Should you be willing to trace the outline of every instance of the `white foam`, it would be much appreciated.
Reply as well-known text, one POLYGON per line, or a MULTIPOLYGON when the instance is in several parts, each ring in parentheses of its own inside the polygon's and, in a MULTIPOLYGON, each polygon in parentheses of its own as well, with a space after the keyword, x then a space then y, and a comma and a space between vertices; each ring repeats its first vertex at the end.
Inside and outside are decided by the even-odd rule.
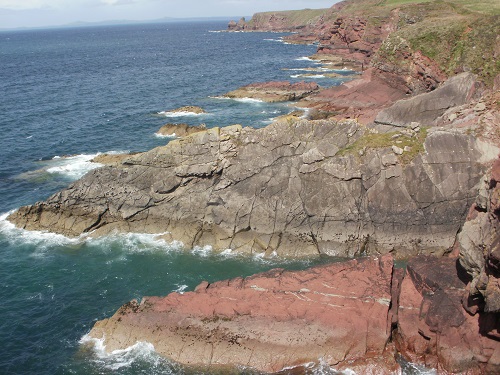
POLYGON ((289 77, 294 78, 304 78, 315 79, 326 78, 326 76, 324 75, 319 74, 319 75, 300 74, 299 74, 295 75, 292 75, 289 77))
POLYGON ((176 134, 174 133, 170 135, 161 134, 159 133, 155 133, 155 136, 159 138, 163 138, 172 139, 178 138, 176 134))
POLYGON ((206 257, 212 254, 213 249, 212 246, 208 245, 202 247, 198 246, 196 246, 190 251, 194 254, 198 255, 202 257, 206 257))
POLYGON ((57 246, 68 246, 80 243, 85 236, 81 236, 77 238, 71 238, 58 234, 53 233, 46 231, 30 231, 18 228, 12 223, 7 220, 7 217, 16 211, 14 210, 7 213, 0 215, 0 234, 4 236, 11 243, 15 245, 32 245, 36 247, 36 254, 43 253, 48 247, 57 246))
POLYGON ((264 103, 264 101, 260 99, 251 98, 247 97, 243 97, 245 98, 234 98, 233 100, 244 103, 264 103))
POLYGON ((188 287, 188 285, 178 285, 178 288, 173 291, 176 292, 180 294, 184 294, 185 291, 188 287))
POLYGON ((187 111, 162 111, 157 113, 160 115, 167 117, 183 117, 200 116, 207 115, 207 113, 199 113, 187 111))
POLYGON ((106 351, 105 338, 99 339, 93 338, 88 335, 84 335, 79 342, 81 345, 90 346, 92 347, 94 355, 105 368, 114 371, 118 370, 125 367, 130 367, 135 361, 146 361, 151 363, 157 363, 162 360, 156 352, 154 347, 151 343, 143 341, 138 341, 133 345, 125 349, 115 350, 109 353, 106 351))
POLYGON ((316 61, 310 58, 311 57, 304 56, 302 57, 300 57, 294 60, 298 61, 316 61))
POLYGON ((231 100, 244 103, 257 104, 261 103, 265 103, 263 100, 259 99, 251 98, 247 97, 241 98, 232 98, 224 96, 211 96, 209 97, 213 99, 224 100, 231 100))
POLYGON ((126 252, 131 253, 143 253, 180 251, 185 245, 179 241, 174 241, 170 242, 161 237, 168 233, 151 234, 139 233, 119 233, 115 232, 107 235, 95 238, 90 237, 91 233, 86 233, 74 238, 70 238, 60 234, 53 233, 46 231, 34 231, 18 228, 6 218, 16 210, 0 215, 0 235, 4 236, 9 242, 15 245, 29 245, 35 247, 35 251, 33 256, 41 256, 45 255, 48 249, 61 246, 72 246, 86 244, 104 249, 108 249, 116 245, 126 252))
POLYGON ((47 168, 46 171, 53 174, 60 174, 68 177, 73 179, 77 179, 83 177, 87 173, 92 170, 103 166, 103 164, 91 162, 92 159, 99 155, 99 154, 85 154, 66 157, 59 157, 57 156, 52 159, 56 165, 52 167, 47 168))
POLYGON ((122 233, 114 232, 103 237, 91 238, 86 239, 87 243, 102 248, 106 248, 111 246, 118 245, 123 250, 128 253, 142 253, 161 252, 180 251, 185 245, 179 241, 175 241, 169 242, 161 237, 169 233, 166 232, 157 234, 137 233, 122 233))

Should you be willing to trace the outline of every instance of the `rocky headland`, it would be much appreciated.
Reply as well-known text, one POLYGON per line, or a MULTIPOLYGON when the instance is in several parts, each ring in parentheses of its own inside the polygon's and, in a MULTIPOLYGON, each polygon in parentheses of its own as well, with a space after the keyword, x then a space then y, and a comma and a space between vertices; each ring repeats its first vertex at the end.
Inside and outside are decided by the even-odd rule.
POLYGON ((223 97, 233 99, 253 99, 271 103, 276 102, 297 101, 319 91, 319 85, 313 82, 306 83, 306 82, 291 83, 286 81, 271 81, 273 82, 253 83, 239 88, 223 95, 223 97))
POLYGON ((188 249, 199 244, 246 253, 299 257, 321 254, 355 258, 349 261, 294 272, 274 270, 268 273, 210 284, 203 282, 192 292, 143 299, 126 304, 112 317, 96 324, 89 336, 105 340, 106 350, 122 349, 140 341, 150 341, 159 353, 184 364, 196 366, 249 366, 267 373, 321 359, 338 369, 350 368, 361 373, 389 373, 397 370, 396 354, 409 361, 435 368, 443 373, 500 374, 500 131, 499 5, 493 1, 427 1, 344 1, 327 10, 267 13, 229 24, 232 31, 295 31, 287 40, 318 44, 318 56, 336 66, 355 66, 362 75, 338 87, 321 89, 314 84, 275 82, 249 85, 228 96, 273 101, 296 101, 294 105, 312 109, 309 116, 289 115, 260 130, 236 125, 220 128, 198 129, 153 150, 112 160, 46 200, 20 209, 7 218, 24 229, 47 230, 75 237, 87 232, 96 237, 113 231, 161 233, 168 239, 182 241, 188 249), (394 258, 408 260, 406 270, 393 267, 394 258))

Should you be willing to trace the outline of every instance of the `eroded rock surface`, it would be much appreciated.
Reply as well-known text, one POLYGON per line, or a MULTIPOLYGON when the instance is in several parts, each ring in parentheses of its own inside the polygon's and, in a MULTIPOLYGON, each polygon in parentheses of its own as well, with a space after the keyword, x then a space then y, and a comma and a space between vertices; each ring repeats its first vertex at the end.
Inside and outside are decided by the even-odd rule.
POLYGON ((409 261, 407 269, 407 275, 402 282, 399 301, 397 330, 395 336, 396 348, 405 357, 413 362, 424 364, 429 367, 439 369, 442 373, 497 374, 500 370, 498 359, 500 352, 500 341, 488 333, 492 329, 496 331, 500 326, 497 316, 485 313, 473 315, 468 314, 461 305, 466 292, 467 275, 454 258, 437 258, 426 256, 419 256, 409 261))
POLYGON ((386 347, 391 327, 386 323, 391 297, 392 257, 386 256, 378 259, 369 258, 315 267, 308 270, 291 272, 278 269, 246 278, 240 278, 213 283, 202 282, 195 291, 182 294, 173 293, 165 297, 145 297, 140 304, 134 301, 125 305, 110 318, 96 323, 89 336, 99 339, 104 338, 107 352, 128 347, 139 341, 147 341, 153 344, 157 352, 180 363, 197 366, 249 366, 265 372, 279 371, 286 366, 298 365, 324 358, 328 363, 338 368, 345 366, 355 366, 357 361, 377 363, 386 371, 394 370, 396 366, 392 353, 386 353, 386 347))
POLYGON ((304 82, 292 83, 285 81, 271 81, 273 82, 255 83, 240 88, 224 94, 224 97, 236 99, 247 98, 261 100, 267 102, 275 102, 294 101, 299 100, 319 90, 319 86, 313 82, 308 83, 304 82))
MULTIPOLYGON (((458 244, 460 252, 460 261, 471 277, 471 282, 469 286, 469 297, 467 304, 471 313, 482 311, 500 314, 500 284, 499 280, 500 274, 500 222, 499 218, 500 210, 500 165, 500 160, 497 160, 489 173, 485 177, 480 193, 468 216, 467 220, 458 236, 458 244)), ((500 332, 491 332, 500 339, 500 332)))
POLYGON ((156 134, 161 136, 182 137, 201 131, 206 130, 205 123, 197 126, 192 126, 184 123, 176 124, 169 123, 164 125, 160 128, 156 134))
MULTIPOLYGON (((158 353, 178 362, 193 366, 248 366, 261 371, 271 372, 321 360, 338 370, 349 368, 364 373, 382 374, 397 373, 396 355, 400 355, 409 361, 439 370, 439 374, 497 374, 500 370, 500 341, 489 333, 492 327, 498 329, 499 323, 496 315, 484 313, 469 315, 461 304, 466 291, 466 274, 454 258, 438 258, 431 256, 417 256, 408 263, 406 276, 403 269, 394 269, 391 255, 386 255, 380 258, 365 258, 316 267, 303 271, 286 271, 279 269, 245 278, 239 278, 212 283, 202 282, 194 291, 182 294, 172 293, 165 297, 145 297, 140 303, 133 301, 124 305, 110 318, 97 322, 89 334, 92 338, 103 339, 108 352, 129 347, 140 341, 151 342, 158 353)), ((296 373, 303 373, 299 366, 296 373)))
POLYGON ((375 122, 394 126, 407 127, 413 122, 418 122, 429 126, 434 125, 437 121, 447 110, 470 102, 474 97, 478 95, 479 84, 472 73, 462 73, 451 78, 441 86, 429 93, 420 94, 405 100, 398 101, 391 106, 379 112, 375 119, 375 122))
POLYGON ((293 120, 280 121, 262 129, 243 128, 239 126, 211 129, 193 134, 147 152, 129 157, 118 167, 106 167, 93 171, 46 201, 22 208, 8 218, 25 229, 42 229, 74 236, 87 232, 100 235, 113 231, 161 233, 170 232, 169 238, 183 241, 188 248, 195 245, 211 245, 218 249, 230 248, 243 252, 274 252, 297 256, 320 253, 345 256, 393 252, 398 257, 406 257, 420 252, 442 254, 452 247, 456 235, 477 195, 477 184, 484 172, 483 162, 487 161, 480 144, 470 134, 436 129, 430 132, 424 144, 425 152, 416 155, 410 163, 405 162, 389 147, 382 148, 350 149, 357 140, 368 140, 374 135, 355 121, 293 120))

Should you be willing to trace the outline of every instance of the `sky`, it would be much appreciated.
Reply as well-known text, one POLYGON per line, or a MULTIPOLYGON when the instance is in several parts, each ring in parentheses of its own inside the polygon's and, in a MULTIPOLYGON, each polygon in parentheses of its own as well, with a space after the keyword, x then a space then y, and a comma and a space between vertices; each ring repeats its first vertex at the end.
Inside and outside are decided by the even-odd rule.
POLYGON ((309 8, 313 9, 330 7, 339 0, 0 0, 0 29, 24 27, 39 27, 65 25, 77 22, 99 22, 113 20, 151 20, 169 17, 179 18, 206 17, 219 17, 238 18, 244 16, 248 16, 261 11, 301 9, 309 8))

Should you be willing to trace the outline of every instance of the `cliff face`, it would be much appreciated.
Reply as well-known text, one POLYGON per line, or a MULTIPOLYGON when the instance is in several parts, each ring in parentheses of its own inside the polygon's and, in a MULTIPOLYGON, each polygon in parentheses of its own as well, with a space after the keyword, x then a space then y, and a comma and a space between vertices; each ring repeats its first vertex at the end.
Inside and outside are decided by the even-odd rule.
POLYGON ((470 71, 476 74, 482 81, 491 86, 495 77, 500 73, 500 7, 496 1, 485 0, 478 3, 464 0, 457 2, 446 1, 434 2, 406 1, 405 2, 364 0, 360 1, 347 0, 336 4, 332 8, 318 11, 318 15, 312 17, 311 11, 293 11, 293 17, 284 13, 267 13, 254 15, 255 22, 243 25, 242 30, 283 31, 292 31, 299 32, 286 38, 287 41, 301 43, 318 43, 318 54, 342 56, 346 63, 357 64, 360 69, 371 64, 380 71, 392 73, 405 77, 409 90, 416 93, 432 90, 449 77, 459 72, 470 71))
POLYGON ((92 231, 97 235, 108 233, 113 230, 157 233, 170 232, 173 239, 182 240, 187 246, 211 245, 218 249, 230 248, 243 252, 274 252, 296 256, 319 253, 346 256, 392 252, 400 258, 420 252, 442 254, 450 248, 471 204, 477 195, 477 184, 484 173, 485 161, 497 154, 468 133, 454 130, 408 128, 381 134, 360 126, 356 121, 315 121, 287 119, 277 122, 263 129, 242 128, 238 126, 201 131, 145 153, 129 157, 121 166, 98 169, 41 204, 22 208, 8 219, 27 229, 45 229, 73 236, 92 231))

